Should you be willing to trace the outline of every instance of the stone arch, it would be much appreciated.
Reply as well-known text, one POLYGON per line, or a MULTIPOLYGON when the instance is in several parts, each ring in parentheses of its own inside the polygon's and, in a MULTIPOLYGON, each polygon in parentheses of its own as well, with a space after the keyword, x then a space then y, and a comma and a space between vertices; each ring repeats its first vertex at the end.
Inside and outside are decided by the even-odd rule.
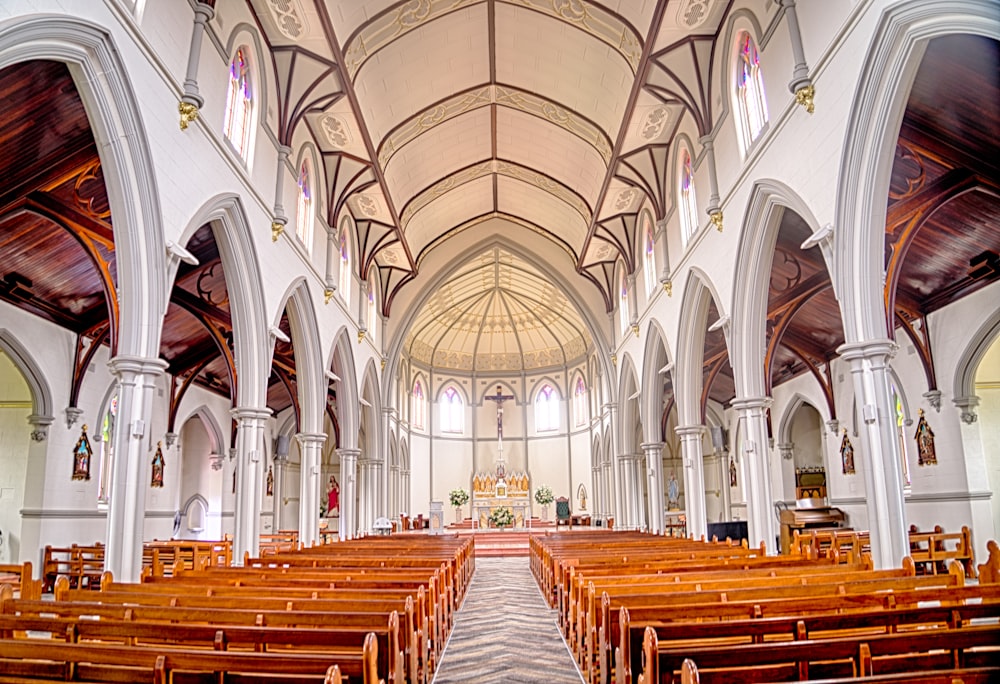
MULTIPOLYGON (((238 373, 236 396, 237 407, 261 407, 266 405, 268 372, 272 346, 268 338, 266 321, 263 315, 265 309, 260 267, 248 218, 239 195, 225 192, 210 199, 192 216, 181 237, 185 244, 203 224, 211 222, 213 235, 217 244, 227 284, 233 328, 234 359, 238 373), (239 285, 230 288, 230 283, 239 285)), ((174 281, 179 263, 177 259, 172 259, 170 265, 170 282, 174 281)))
POLYGON ((221 428, 213 413, 206 405, 202 404, 186 415, 178 424, 184 426, 190 419, 195 418, 200 419, 203 425, 211 443, 212 453, 221 456, 225 455, 228 445, 228 441, 224 436, 221 428))
POLYGON ((113 221, 120 307, 118 338, 112 341, 113 355, 142 359, 155 359, 158 355, 162 312, 167 300, 165 243, 156 177, 141 110, 119 50, 108 33, 102 28, 75 17, 38 14, 0 24, 0 69, 15 63, 36 59, 57 60, 67 64, 88 116, 99 153, 113 221))
POLYGON ((357 439, 359 424, 358 416, 360 407, 358 389, 358 384, 351 344, 351 335, 345 326, 336 334, 326 367, 339 379, 327 378, 334 383, 337 399, 337 414, 340 430, 340 448, 358 448, 357 439))
MULTIPOLYGON (((707 328, 711 322, 707 320, 710 302, 714 301, 721 317, 725 317, 726 313, 707 275, 699 269, 692 268, 689 272, 682 302, 674 377, 679 420, 681 425, 702 425, 701 398, 703 379, 703 353, 707 328)), ((725 329, 727 347, 731 348, 729 325, 725 329)))
POLYGON ((34 428, 32 436, 37 442, 46 437, 48 427, 54 419, 54 410, 51 390, 43 372, 30 353, 18 340, 14 334, 5 328, 0 328, 0 350, 7 354, 21 373, 30 391, 32 398, 32 412, 28 417, 28 421, 34 428))
POLYGON ((979 365, 990 348, 1000 331, 1000 308, 997 308, 981 325, 973 335, 957 362, 953 386, 953 401, 961 412, 963 422, 971 423, 977 419, 975 409, 980 399, 975 395, 975 378, 979 365))
POLYGON ((316 313, 305 278, 298 278, 290 285, 283 298, 283 304, 279 306, 277 320, 273 323, 276 327, 280 322, 281 312, 287 313, 294 349, 296 369, 296 383, 301 413, 299 431, 309 433, 322 433, 324 400, 326 386, 322 370, 321 345, 316 313))
POLYGON ((845 340, 848 344, 869 340, 890 339, 892 331, 888 330, 882 284, 886 204, 896 141, 911 89, 926 46, 933 38, 956 33, 974 34, 1000 40, 1000 26, 997 22, 995 3, 985 0, 958 0, 944 4, 928 0, 916 0, 889 7, 883 12, 873 33, 875 38, 867 53, 859 76, 846 128, 835 206, 834 284, 843 307, 845 340))
POLYGON ((784 210, 790 209, 800 216, 815 234, 819 231, 818 222, 802 199, 787 185, 772 179, 762 179, 754 184, 748 204, 737 250, 737 259, 732 302, 733 321, 731 350, 737 355, 732 360, 736 386, 737 397, 761 397, 765 395, 766 381, 764 370, 766 346, 765 332, 771 264, 784 210))
POLYGON ((663 408, 661 371, 671 374, 671 370, 663 371, 671 362, 665 335, 658 321, 651 319, 647 327, 646 340, 642 372, 642 386, 644 390, 640 404, 640 411, 642 412, 643 438, 645 442, 652 443, 661 441, 660 427, 663 408))

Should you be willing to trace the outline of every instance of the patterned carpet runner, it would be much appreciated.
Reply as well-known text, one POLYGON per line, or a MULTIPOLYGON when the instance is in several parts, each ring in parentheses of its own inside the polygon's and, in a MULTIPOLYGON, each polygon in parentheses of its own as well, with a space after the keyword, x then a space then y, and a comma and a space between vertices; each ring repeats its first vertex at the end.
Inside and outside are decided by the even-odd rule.
POLYGON ((434 684, 470 683, 581 684, 583 680, 558 628, 555 611, 548 608, 530 571, 527 557, 513 558, 477 558, 475 574, 462 608, 456 615, 455 625, 435 677, 434 684))

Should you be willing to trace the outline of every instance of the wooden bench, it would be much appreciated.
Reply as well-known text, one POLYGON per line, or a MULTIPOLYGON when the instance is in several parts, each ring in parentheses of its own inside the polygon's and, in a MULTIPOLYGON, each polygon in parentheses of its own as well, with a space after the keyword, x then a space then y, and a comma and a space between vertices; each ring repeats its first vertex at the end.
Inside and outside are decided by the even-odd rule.
POLYGON ((36 599, 41 597, 41 580, 33 580, 33 568, 30 560, 20 564, 0 564, 0 584, 9 584, 14 592, 18 592, 21 598, 36 599))

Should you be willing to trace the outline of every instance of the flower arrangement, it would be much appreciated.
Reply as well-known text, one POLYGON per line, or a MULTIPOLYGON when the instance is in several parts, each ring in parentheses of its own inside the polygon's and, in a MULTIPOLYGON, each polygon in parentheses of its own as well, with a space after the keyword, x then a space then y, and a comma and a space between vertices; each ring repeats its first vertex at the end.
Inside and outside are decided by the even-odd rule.
POLYGON ((489 515, 488 518, 494 527, 502 528, 507 527, 512 525, 514 521, 512 510, 507 507, 499 507, 492 510, 489 515))
POLYGON ((546 506, 550 504, 554 501, 554 496, 550 487, 546 485, 542 485, 536 489, 534 497, 535 500, 539 505, 546 506))
POLYGON ((461 507, 469 501, 469 493, 462 488, 458 488, 451 491, 449 495, 450 504, 454 507, 461 507))

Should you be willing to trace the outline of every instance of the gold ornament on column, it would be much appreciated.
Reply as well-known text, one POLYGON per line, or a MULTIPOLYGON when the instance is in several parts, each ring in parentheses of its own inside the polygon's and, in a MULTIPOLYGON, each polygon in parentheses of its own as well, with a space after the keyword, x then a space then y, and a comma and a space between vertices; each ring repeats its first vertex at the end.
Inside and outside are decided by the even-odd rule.
POLYGON ((716 231, 722 232, 723 228, 723 213, 720 211, 715 211, 710 214, 710 221, 713 226, 718 230, 716 231))
POLYGON ((178 106, 180 117, 179 127, 182 131, 187 129, 189 124, 197 120, 199 112, 198 107, 192 103, 181 101, 178 106))
POLYGON ((814 101, 815 89, 813 85, 808 85, 797 90, 795 94, 796 99, 796 103, 805 107, 807 113, 812 114, 814 113, 814 101))
POLYGON ((284 230, 284 223, 277 221, 273 221, 271 225, 272 235, 272 242, 276 242, 284 230))

